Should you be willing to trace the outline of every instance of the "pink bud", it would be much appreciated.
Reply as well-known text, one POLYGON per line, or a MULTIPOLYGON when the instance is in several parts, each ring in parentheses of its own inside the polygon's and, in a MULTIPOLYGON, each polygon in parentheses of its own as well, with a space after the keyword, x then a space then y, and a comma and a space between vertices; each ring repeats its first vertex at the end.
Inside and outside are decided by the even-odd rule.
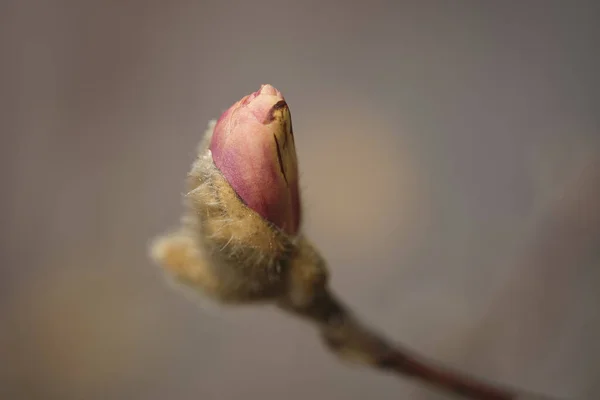
POLYGON ((290 111, 281 93, 271 85, 262 85, 258 91, 244 97, 223 113, 215 126, 210 146, 214 163, 237 194, 247 206, 288 234, 294 235, 298 232, 300 221, 300 207, 297 163, 290 111))

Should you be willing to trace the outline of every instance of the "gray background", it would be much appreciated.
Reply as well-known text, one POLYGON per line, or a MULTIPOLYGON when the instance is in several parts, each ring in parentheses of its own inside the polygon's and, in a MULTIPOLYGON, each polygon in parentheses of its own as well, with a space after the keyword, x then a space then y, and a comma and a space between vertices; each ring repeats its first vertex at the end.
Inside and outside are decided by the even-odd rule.
POLYGON ((493 380, 557 395, 592 399, 600 397, 600 319, 597 309, 600 299, 600 190, 598 8, 592 1, 416 1, 326 2, 246 1, 238 4, 214 1, 1 1, 0 5, 0 177, 0 398, 5 399, 422 399, 445 398, 412 382, 341 364, 323 349, 311 327, 267 308, 220 309, 209 302, 190 300, 169 285, 146 254, 150 239, 178 223, 183 181, 208 120, 263 83, 271 83, 283 92, 292 110, 304 190, 305 228, 330 262, 334 289, 366 320, 391 337, 436 360, 493 380))

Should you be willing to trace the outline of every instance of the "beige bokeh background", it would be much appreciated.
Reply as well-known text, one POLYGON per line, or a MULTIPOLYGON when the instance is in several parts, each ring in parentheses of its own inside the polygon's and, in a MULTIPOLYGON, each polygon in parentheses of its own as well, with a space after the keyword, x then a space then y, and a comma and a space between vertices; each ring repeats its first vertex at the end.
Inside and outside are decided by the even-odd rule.
POLYGON ((267 308, 220 309, 205 301, 193 302, 169 285, 146 256, 150 239, 175 225, 180 214, 183 180, 208 120, 263 83, 271 83, 284 93, 292 110, 304 190, 305 228, 330 262, 334 289, 365 319, 389 335, 429 357, 497 381, 557 395, 591 399, 600 397, 600 313, 600 159, 598 107, 598 6, 586 1, 477 2, 473 1, 273 2, 262 0, 237 4, 213 1, 6 1, 0 3, 0 165, 2 189, 0 200, 0 399, 352 399, 443 398, 415 383, 340 364, 324 350, 310 327, 267 308))

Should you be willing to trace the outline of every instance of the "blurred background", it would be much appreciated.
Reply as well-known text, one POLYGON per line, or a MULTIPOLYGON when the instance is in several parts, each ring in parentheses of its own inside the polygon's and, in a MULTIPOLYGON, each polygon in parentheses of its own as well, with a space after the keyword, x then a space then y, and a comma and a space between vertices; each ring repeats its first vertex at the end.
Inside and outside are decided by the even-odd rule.
POLYGON ((146 399, 446 399, 414 382, 341 364, 323 349, 312 327, 266 307, 226 309, 182 295, 147 257, 149 240, 175 226, 182 211, 183 182, 206 124, 244 95, 269 82, 283 92, 292 110, 304 192, 305 228, 331 264, 334 290, 364 319, 390 337, 437 361, 497 382, 564 397, 600 399, 600 201, 599 6, 595 1, 302 1, 53 1, 5 0, 0 3, 0 359, 0 399, 146 399))

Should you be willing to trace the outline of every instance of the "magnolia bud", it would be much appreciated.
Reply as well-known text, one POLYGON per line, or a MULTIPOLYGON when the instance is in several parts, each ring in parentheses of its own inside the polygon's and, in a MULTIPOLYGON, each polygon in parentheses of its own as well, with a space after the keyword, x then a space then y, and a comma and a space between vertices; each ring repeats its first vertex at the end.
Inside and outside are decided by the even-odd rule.
POLYGON ((243 98, 227 110, 220 118, 215 126, 210 146, 214 163, 237 194, 247 206, 287 234, 295 235, 299 229, 300 217, 300 206, 298 184, 298 172, 291 117, 288 106, 280 92, 271 85, 263 85, 260 90, 243 98))
POLYGON ((269 85, 263 85, 258 91, 243 98, 228 109, 216 123, 211 123, 199 148, 199 154, 188 176, 188 192, 185 198, 189 212, 184 216, 180 230, 155 242, 152 255, 181 281, 225 302, 242 302, 273 299, 285 295, 293 285, 297 293, 303 285, 291 284, 289 271, 292 259, 299 254, 298 245, 304 242, 299 235, 301 207, 298 185, 298 171, 290 111, 281 93, 269 85))

